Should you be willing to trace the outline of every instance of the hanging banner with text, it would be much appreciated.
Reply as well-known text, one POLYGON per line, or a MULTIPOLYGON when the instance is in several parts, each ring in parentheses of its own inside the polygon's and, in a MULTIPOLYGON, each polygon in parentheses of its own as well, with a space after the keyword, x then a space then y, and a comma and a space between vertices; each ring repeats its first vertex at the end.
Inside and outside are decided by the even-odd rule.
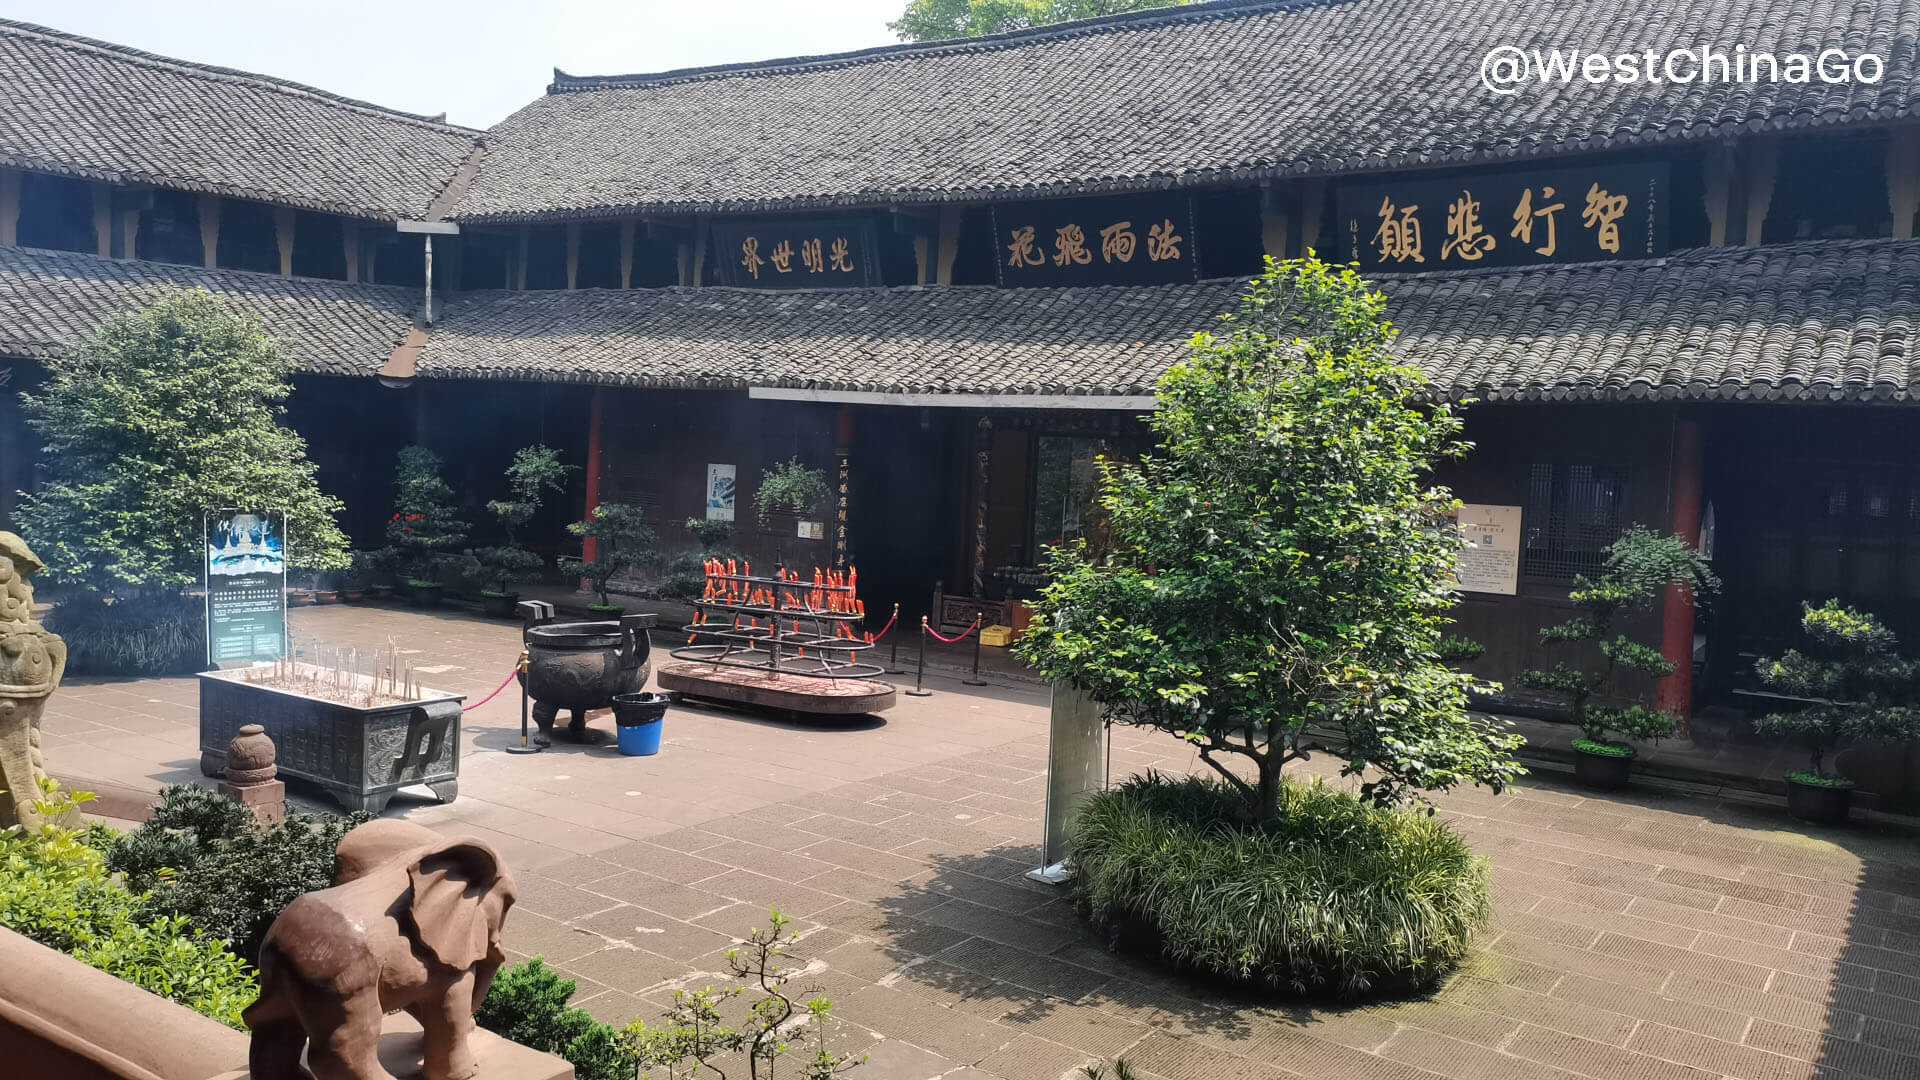
POLYGON ((872 220, 864 218, 820 219, 798 218, 719 222, 711 226, 721 283, 734 287, 772 289, 841 288, 881 285, 872 220))
POLYGON ((286 521, 284 512, 209 511, 206 518, 206 605, 209 663, 267 661, 287 657, 285 534, 286 521))
POLYGON ((1668 169, 1663 162, 1530 172, 1466 175, 1351 185, 1340 189, 1337 202, 1343 261, 1358 262, 1363 271, 1397 272, 1575 263, 1655 257, 1668 252, 1668 169))
POLYGON ((1001 204, 992 207, 999 283, 1002 287, 1176 283, 1198 280, 1200 271, 1191 198, 1177 193, 1134 197, 1104 197, 1001 204))

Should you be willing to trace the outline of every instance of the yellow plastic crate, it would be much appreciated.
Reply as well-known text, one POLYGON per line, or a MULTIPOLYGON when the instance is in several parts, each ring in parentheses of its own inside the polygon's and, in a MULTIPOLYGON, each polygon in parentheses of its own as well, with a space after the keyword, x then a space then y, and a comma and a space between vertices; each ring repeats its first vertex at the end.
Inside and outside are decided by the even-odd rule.
POLYGON ((980 631, 982 645, 992 647, 1004 647, 1010 644, 1014 637, 1013 629, 1009 626, 996 624, 985 627, 980 631))

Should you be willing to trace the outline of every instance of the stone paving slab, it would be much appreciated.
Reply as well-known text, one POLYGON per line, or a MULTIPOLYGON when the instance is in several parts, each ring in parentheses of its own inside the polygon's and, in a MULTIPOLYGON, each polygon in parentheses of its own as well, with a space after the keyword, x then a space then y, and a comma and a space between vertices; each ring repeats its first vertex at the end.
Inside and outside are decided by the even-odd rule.
MULTIPOLYGON (((878 720, 808 726, 691 707, 671 711, 660 756, 624 759, 609 746, 563 746, 525 757, 499 752, 519 743, 516 693, 468 713, 461 797, 449 806, 403 795, 388 812, 496 844, 521 883, 505 942, 516 957, 539 954, 581 984, 576 1000, 609 1022, 658 1013, 676 988, 718 982, 727 943, 762 923, 769 904, 800 918, 809 970, 798 983, 835 999, 842 1044, 869 1053, 866 1080, 1060 1080, 1091 1061, 1126 1055, 1148 1080, 1438 1080, 1913 1080, 1920 1077, 1920 847, 1912 830, 1888 823, 1836 832, 1795 826, 1777 806, 1652 788, 1601 797, 1534 778, 1503 795, 1467 790, 1440 799, 1440 813, 1492 861, 1496 916, 1467 965, 1430 998, 1341 1011, 1230 995, 1107 951, 1058 894, 1021 877, 1036 862, 1046 743, 1045 691, 1026 685, 973 689, 933 676, 933 698, 906 698, 878 720)), ((46 740, 53 768, 142 787, 197 777, 191 679, 69 685, 50 706, 46 740)), ((373 648, 391 637, 421 664, 450 665, 434 682, 477 699, 496 687, 519 652, 514 627, 462 615, 334 607, 297 610, 294 627, 303 638, 373 648)), ((1193 769, 1190 749, 1165 736, 1124 730, 1116 735, 1115 772, 1193 769)))

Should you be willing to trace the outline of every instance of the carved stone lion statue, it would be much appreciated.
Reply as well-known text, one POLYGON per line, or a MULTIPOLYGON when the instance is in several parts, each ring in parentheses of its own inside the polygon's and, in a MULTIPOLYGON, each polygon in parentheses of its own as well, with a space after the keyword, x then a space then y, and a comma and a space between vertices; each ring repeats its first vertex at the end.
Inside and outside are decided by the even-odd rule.
POLYGON ((11 532, 0 532, 0 788, 0 829, 19 823, 36 829, 43 821, 32 805, 41 797, 40 781, 47 776, 41 741, 41 718, 48 696, 60 685, 67 654, 65 643, 34 619, 34 593, 27 579, 44 567, 21 538, 11 532))

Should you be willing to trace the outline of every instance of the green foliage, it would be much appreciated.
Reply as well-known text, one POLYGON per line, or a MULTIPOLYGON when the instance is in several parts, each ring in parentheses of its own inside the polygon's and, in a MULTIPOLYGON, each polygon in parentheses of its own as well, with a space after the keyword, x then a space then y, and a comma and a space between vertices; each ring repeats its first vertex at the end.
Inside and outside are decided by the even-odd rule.
POLYGON ((253 962, 268 928, 287 903, 303 893, 331 887, 336 869, 336 847, 348 830, 371 817, 363 813, 345 816, 290 814, 281 822, 263 827, 245 808, 210 791, 190 784, 168 787, 153 818, 123 838, 108 857, 111 868, 125 872, 129 888, 149 892, 142 909, 151 916, 181 917, 216 938, 229 942, 234 954, 253 962))
MULTIPOLYGON (((99 829, 82 829, 49 823, 34 833, 17 826, 0 833, 0 925, 122 979, 243 1031, 240 1013, 258 994, 251 970, 219 942, 180 917, 154 915, 146 910, 142 898, 114 881, 98 846, 99 829)), ((37 808, 55 819, 72 820, 79 805, 93 797, 85 793, 58 794, 49 781, 37 808)))
POLYGON ((758 517, 762 525, 766 524, 770 514, 777 512, 802 514, 822 504, 831 493, 822 470, 803 465, 797 457, 765 470, 753 500, 758 517))
POLYGON ((47 629, 61 636, 68 646, 67 674, 74 675, 103 675, 126 676, 177 675, 203 670, 208 664, 203 600, 175 593, 163 592, 116 597, 84 592, 64 597, 47 617, 47 629))
POLYGON ((1127 1059, 1123 1057, 1113 1061, 1110 1074, 1107 1065, 1099 1063, 1084 1066, 1080 1072, 1089 1080, 1105 1080, 1110 1075, 1115 1080, 1137 1080, 1137 1074, 1127 1059))
POLYGON ((733 521, 717 520, 695 517, 689 517, 686 521, 686 526, 693 534, 704 552, 712 553, 732 536, 733 521))
POLYGON ((1627 744, 1591 740, 1583 737, 1575 737, 1571 743, 1574 750, 1605 757, 1631 757, 1634 753, 1633 748, 1627 744))
POLYGON ((1466 663, 1480 658, 1485 652, 1485 646, 1480 642, 1463 636, 1450 634, 1442 637, 1436 645, 1435 654, 1441 661, 1449 663, 1466 663))
POLYGON ((1162 377, 1152 424, 1160 448, 1137 465, 1101 461, 1101 504, 1111 518, 1107 553, 1081 542, 1054 550, 1032 624, 1015 651, 1049 679, 1071 681, 1091 695, 1111 718, 1179 733, 1246 799, 1241 817, 1258 822, 1277 815, 1282 768, 1318 746, 1346 760, 1349 774, 1368 770, 1363 794, 1380 802, 1472 781, 1499 788, 1521 770, 1511 757, 1520 740, 1464 708, 1471 679, 1441 664, 1438 650, 1456 597, 1448 580, 1460 542, 1445 518, 1458 505, 1446 490, 1422 488, 1434 462, 1463 453, 1458 420, 1445 406, 1428 405, 1425 379, 1390 356, 1394 335, 1382 315, 1385 299, 1353 273, 1310 259, 1270 266, 1219 335, 1197 335, 1191 358, 1162 377), (1258 780, 1244 781, 1224 764, 1225 754, 1251 758, 1258 780))
POLYGON ((504 545, 481 548, 472 552, 483 587, 497 593, 505 593, 512 583, 536 579, 545 568, 545 562, 538 555, 519 546, 516 531, 537 513, 547 493, 564 493, 566 477, 573 467, 561 463, 558 451, 540 444, 519 449, 505 473, 511 498, 487 502, 487 508, 499 521, 506 538, 504 545))
POLYGON ((593 509, 588 519, 568 526, 571 535, 594 541, 594 558, 590 560, 565 556, 561 560, 562 566, 580 574, 590 581, 601 606, 611 606, 608 594, 608 584, 615 576, 642 563, 656 535, 646 524, 641 508, 623 504, 603 503, 593 509))
POLYGON ((984 36, 1070 21, 1185 4, 1192 0, 911 0, 900 19, 887 24, 903 41, 931 41, 984 36))
POLYGON ((47 578, 108 594, 184 588, 200 581, 204 555, 204 512, 223 507, 287 511, 287 559, 294 568, 338 568, 346 563, 346 540, 335 521, 342 504, 319 491, 302 437, 280 424, 294 363, 258 325, 203 289, 169 293, 139 312, 114 317, 76 356, 49 358, 44 388, 21 396, 29 422, 44 442, 42 485, 18 507, 20 530, 47 564, 47 578))
POLYGON ((576 989, 576 982, 562 978, 537 957, 499 971, 476 1018, 479 1025, 505 1038, 543 1052, 557 1054, 574 1065, 578 1080, 633 1080, 636 1057, 620 1029, 599 1022, 583 1009, 566 1004, 576 989))
POLYGON ((457 517, 452 504, 453 492, 441 476, 441 458, 422 446, 406 446, 398 452, 395 478, 394 513, 386 527, 387 536, 397 550, 399 566, 410 582, 435 582, 451 551, 467 538, 468 524, 457 517))
POLYGON ((1097 923, 1124 940, 1136 936, 1173 963, 1221 978, 1293 993, 1345 997, 1423 990, 1456 965, 1490 912, 1487 866, 1459 836, 1428 814, 1374 805, 1320 783, 1283 782, 1279 792, 1279 813, 1263 827, 1234 824, 1239 793, 1208 780, 1138 777, 1090 797, 1074 815, 1069 831, 1076 897, 1097 923))
POLYGON ((545 568, 545 561, 537 554, 522 548, 506 546, 479 548, 471 553, 481 569, 482 586, 494 592, 505 593, 513 583, 537 579, 545 568))
POLYGON ((1843 789, 1855 787, 1853 781, 1840 776, 1827 776, 1805 771, 1795 770, 1786 774, 1788 780, 1800 784, 1813 787, 1843 789))
POLYGON ((1820 606, 1803 605, 1802 629, 1809 641, 1805 651, 1791 650, 1776 658, 1761 658, 1756 665, 1757 676, 1769 689, 1793 697, 1813 699, 1813 703, 1792 711, 1767 715, 1756 722, 1756 729, 1765 734, 1799 739, 1808 749, 1812 776, 1829 785, 1839 779, 1826 771, 1827 756, 1842 740, 1860 737, 1904 741, 1920 738, 1920 664, 1900 655, 1897 636, 1875 618, 1832 599, 1820 606))
POLYGON ((1571 717, 1589 743, 1625 746, 1608 735, 1654 741, 1672 734, 1680 726, 1680 718, 1635 702, 1622 707, 1593 705, 1592 699, 1620 670, 1664 678, 1674 667, 1658 650, 1616 632, 1618 620, 1632 611, 1649 609, 1669 583, 1689 589, 1696 603, 1706 603, 1717 591, 1720 584, 1702 555, 1677 536, 1660 535, 1637 525, 1610 545, 1599 578, 1577 577, 1569 598, 1583 613, 1539 632, 1542 643, 1554 645, 1590 643, 1602 662, 1589 669, 1558 662, 1552 669, 1523 671, 1518 681, 1524 686, 1565 697, 1571 717))

